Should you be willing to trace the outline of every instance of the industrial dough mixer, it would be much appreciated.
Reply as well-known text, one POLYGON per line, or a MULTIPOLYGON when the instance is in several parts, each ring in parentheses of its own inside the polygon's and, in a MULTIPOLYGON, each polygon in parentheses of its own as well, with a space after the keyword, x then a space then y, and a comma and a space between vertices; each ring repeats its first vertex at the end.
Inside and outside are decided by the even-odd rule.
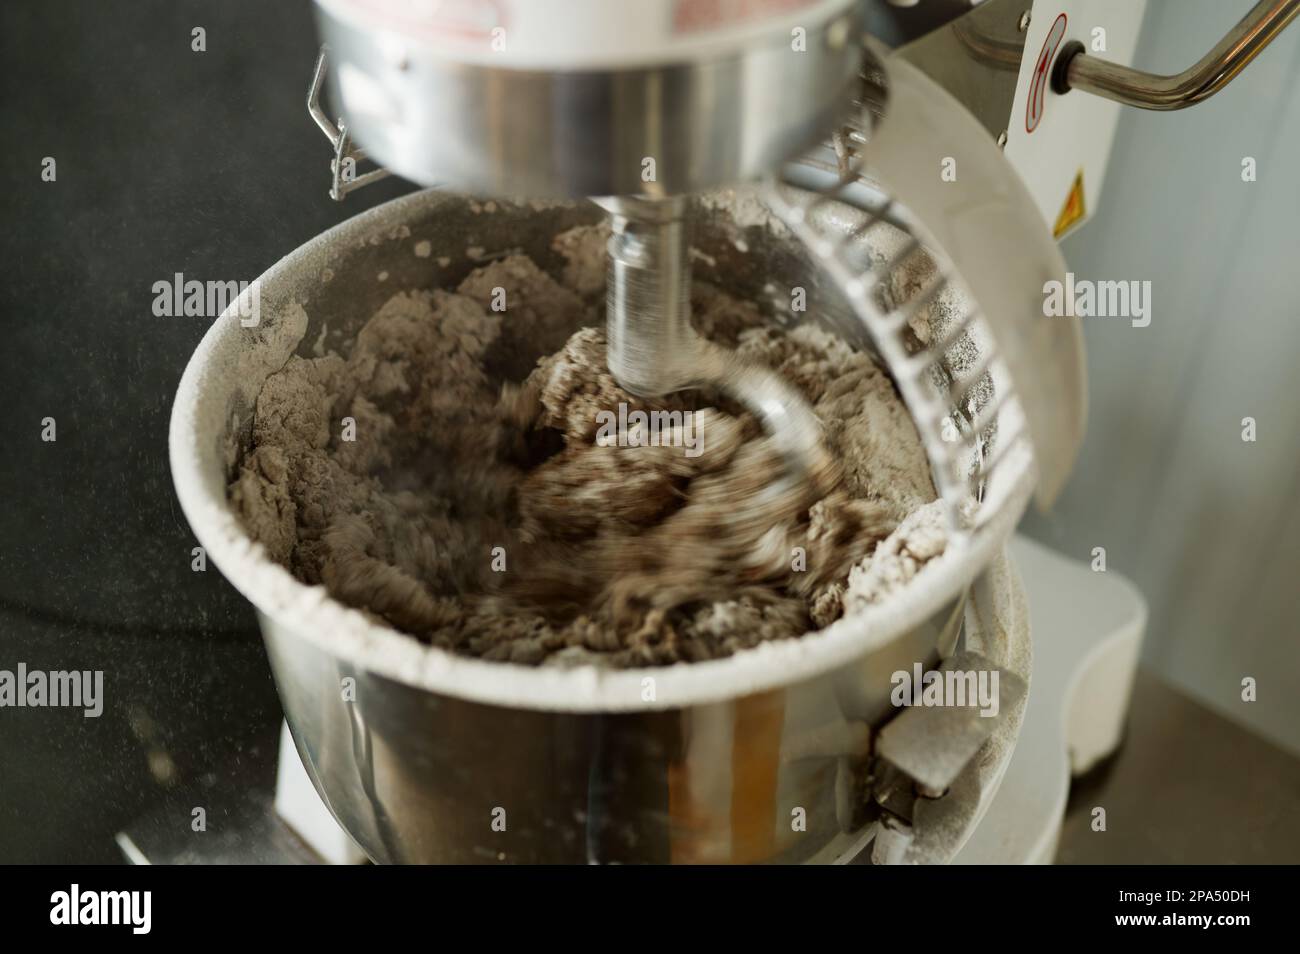
MULTIPOLYGON (((309 109, 334 146, 332 194, 336 199, 391 172, 439 190, 388 203, 317 238, 259 279, 263 327, 215 324, 184 377, 172 423, 172 463, 184 511, 215 564, 257 607, 295 746, 282 756, 281 813, 325 855, 351 856, 304 780, 368 857, 380 861, 847 861, 873 839, 876 861, 951 861, 992 806, 1021 730, 1032 663, 1025 595, 1006 544, 1033 492, 1048 503, 1064 484, 1084 434, 1084 372, 1078 318, 1044 318, 1044 287, 1066 275, 1055 241, 1094 209, 1118 106, 1071 87, 1142 106, 1143 89, 1160 109, 1195 102, 1224 85, 1300 8, 1296 0, 1262 3, 1202 65, 1167 83, 1101 60, 1080 46, 1098 21, 1110 28, 1113 58, 1132 56, 1142 3, 921 2, 918 15, 846 0, 759 2, 548 0, 317 0, 324 50, 309 91, 309 109), (689 326, 691 273, 763 302, 782 325, 813 319, 884 363, 914 419, 948 518, 946 552, 895 597, 806 637, 703 664, 621 672, 539 670, 454 658, 381 627, 295 580, 252 545, 223 498, 262 380, 345 311, 339 288, 360 302, 377 298, 377 266, 420 287, 422 259, 396 253, 420 240, 450 260, 467 233, 486 248, 521 248, 543 261, 552 234, 610 216, 607 281, 608 367, 631 393, 657 395, 695 386, 723 390, 752 409, 780 445, 787 473, 770 492, 794 506, 825 469, 810 410, 782 379, 701 341, 689 326), (910 668, 1002 674, 1000 714, 891 706, 890 674, 910 668), (473 213, 456 191, 502 197, 492 215, 473 213), (751 214, 752 195, 713 191, 753 181, 772 217, 751 214), (786 289, 807 288, 815 316, 791 310, 786 289), (331 121, 320 100, 327 80, 343 120, 331 121)), ((1116 741, 1124 688, 1112 708, 1078 758, 1096 757, 1116 741)), ((1124 687, 1142 626, 1127 621, 1110 682, 1124 687)))

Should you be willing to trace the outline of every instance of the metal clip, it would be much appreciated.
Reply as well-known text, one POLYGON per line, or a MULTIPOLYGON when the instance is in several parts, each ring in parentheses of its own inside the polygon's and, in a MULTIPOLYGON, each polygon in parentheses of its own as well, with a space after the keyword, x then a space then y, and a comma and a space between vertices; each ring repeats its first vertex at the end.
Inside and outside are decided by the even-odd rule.
POLYGON ((309 113, 334 148, 334 158, 331 163, 332 181, 329 196, 336 201, 342 201, 350 192, 389 176, 391 172, 381 166, 357 176, 356 167, 367 158, 364 150, 352 147, 345 121, 340 117, 337 127, 327 117, 321 105, 321 92, 326 69, 327 46, 322 46, 308 91, 307 104, 309 113))

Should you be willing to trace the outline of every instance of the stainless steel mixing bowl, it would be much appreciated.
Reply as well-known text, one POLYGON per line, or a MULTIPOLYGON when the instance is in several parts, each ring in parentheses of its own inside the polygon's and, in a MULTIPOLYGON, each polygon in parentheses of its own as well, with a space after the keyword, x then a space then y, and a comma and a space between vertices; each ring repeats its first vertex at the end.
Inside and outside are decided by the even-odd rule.
MULTIPOLYGON (((191 525, 215 565, 256 606, 287 719, 304 763, 326 805, 371 858, 380 862, 743 862, 824 859, 851 851, 870 833, 863 792, 872 727, 890 714, 890 674, 950 653, 960 631, 966 588, 998 555, 1010 524, 981 543, 939 560, 895 599, 810 637, 769 644, 727 659, 667 668, 608 672, 532 668, 454 657, 372 622, 294 579, 253 544, 226 503, 226 486, 248 441, 254 400, 264 380, 294 352, 308 356, 323 332, 329 345, 345 339, 397 289, 454 285, 480 262, 465 251, 520 249, 549 271, 563 264, 549 246, 556 232, 601 218, 591 204, 483 204, 427 191, 400 199, 347 221, 292 253, 259 279, 260 323, 246 328, 234 310, 216 321, 185 371, 173 414, 170 441, 176 491, 191 525)), ((737 203, 705 200, 696 221, 697 274, 739 295, 766 300, 773 289, 805 285, 820 317, 836 325, 850 319, 799 243, 744 199, 737 203)), ((1026 671, 1023 645, 993 625, 997 657, 1026 671)), ((998 761, 982 760, 980 771, 995 783, 998 761)), ((1019 714, 1006 728, 1014 740, 1019 714)))

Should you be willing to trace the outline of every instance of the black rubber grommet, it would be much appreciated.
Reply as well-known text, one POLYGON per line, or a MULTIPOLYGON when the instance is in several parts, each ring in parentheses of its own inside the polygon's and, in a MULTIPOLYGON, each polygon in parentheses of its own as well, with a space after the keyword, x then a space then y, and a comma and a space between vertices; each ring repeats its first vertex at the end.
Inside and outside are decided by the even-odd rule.
POLYGON ((1061 95, 1068 93, 1071 89, 1068 80, 1068 66, 1075 56, 1083 52, 1085 48, 1079 40, 1070 40, 1061 50, 1057 57, 1052 70, 1050 85, 1054 92, 1061 95))

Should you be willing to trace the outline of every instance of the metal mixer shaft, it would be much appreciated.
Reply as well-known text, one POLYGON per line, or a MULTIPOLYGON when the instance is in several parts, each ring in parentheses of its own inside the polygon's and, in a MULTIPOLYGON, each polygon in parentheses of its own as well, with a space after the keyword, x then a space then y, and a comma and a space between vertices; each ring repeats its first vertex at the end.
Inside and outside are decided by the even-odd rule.
POLYGON ((600 201, 610 214, 612 233, 608 245, 607 306, 607 359, 611 373, 623 388, 640 397, 656 397, 682 390, 703 389, 723 393, 741 403, 758 418, 774 441, 785 468, 782 477, 769 489, 770 498, 789 496, 796 507, 799 488, 821 489, 831 470, 820 441, 820 424, 804 398, 773 372, 744 360, 698 335, 690 324, 691 271, 686 199, 675 197, 664 199, 615 198, 600 201))

